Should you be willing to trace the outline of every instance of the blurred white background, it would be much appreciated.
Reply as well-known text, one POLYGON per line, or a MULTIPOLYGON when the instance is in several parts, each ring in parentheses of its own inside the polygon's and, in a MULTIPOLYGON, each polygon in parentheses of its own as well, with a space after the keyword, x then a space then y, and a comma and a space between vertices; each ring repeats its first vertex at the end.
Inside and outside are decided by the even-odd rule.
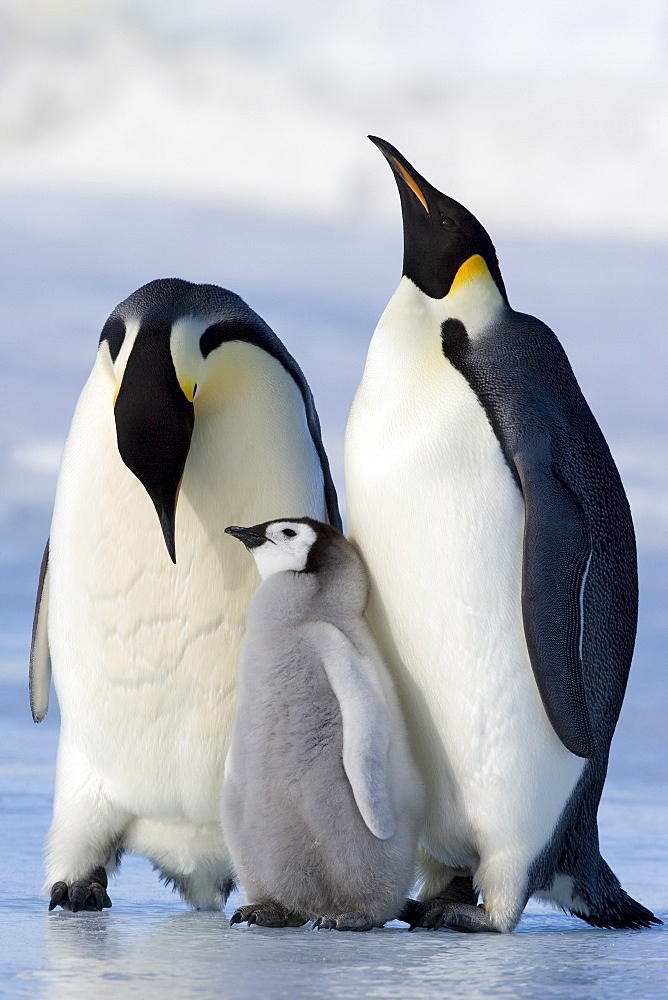
POLYGON ((362 139, 369 131, 391 139, 424 174, 495 226, 514 231, 663 236, 668 232, 668 7, 662 0, 263 0, 0 0, 0 184, 186 196, 241 206, 321 216, 396 215, 396 197, 390 177, 379 175, 377 153, 362 139))

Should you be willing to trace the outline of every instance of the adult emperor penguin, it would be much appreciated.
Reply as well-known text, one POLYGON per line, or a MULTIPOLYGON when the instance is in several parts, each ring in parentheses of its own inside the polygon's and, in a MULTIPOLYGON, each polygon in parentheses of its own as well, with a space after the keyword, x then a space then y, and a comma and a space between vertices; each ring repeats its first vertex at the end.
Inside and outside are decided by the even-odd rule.
POLYGON ((386 141, 371 137, 391 166, 400 192, 404 230, 404 274, 374 333, 346 432, 346 490, 350 536, 365 558, 372 582, 368 619, 401 691, 415 750, 427 787, 427 816, 421 840, 424 854, 422 902, 411 907, 413 925, 512 931, 530 895, 540 895, 597 927, 639 928, 659 921, 626 893, 598 851, 597 815, 611 740, 625 689, 636 631, 637 579, 634 533, 627 500, 613 459, 556 337, 543 323, 510 307, 493 244, 483 226, 464 207, 435 189, 386 141))
POLYGON ((408 739, 394 687, 363 616, 368 596, 368 580, 360 558, 338 530, 309 518, 291 519, 246 528, 233 526, 225 529, 243 542, 253 555, 263 581, 252 599, 239 667, 238 701, 223 787, 223 826, 236 872, 250 901, 232 916, 231 923, 247 922, 272 926, 299 925, 310 919, 325 929, 368 930, 398 916, 415 874, 417 839, 423 818, 424 790, 408 745, 408 739))
POLYGON ((219 802, 235 698, 236 666, 250 599, 259 579, 253 563, 223 530, 232 521, 256 522, 288 509, 341 524, 312 394, 299 367, 266 323, 234 293, 215 286, 167 278, 146 284, 115 308, 102 331, 95 365, 78 402, 62 460, 50 537, 40 579, 31 656, 31 705, 36 722, 46 715, 51 664, 62 717, 53 819, 46 846, 49 908, 96 909, 111 905, 106 893, 107 878, 124 850, 147 856, 190 905, 200 908, 220 907, 232 886, 229 856, 220 829, 219 802))

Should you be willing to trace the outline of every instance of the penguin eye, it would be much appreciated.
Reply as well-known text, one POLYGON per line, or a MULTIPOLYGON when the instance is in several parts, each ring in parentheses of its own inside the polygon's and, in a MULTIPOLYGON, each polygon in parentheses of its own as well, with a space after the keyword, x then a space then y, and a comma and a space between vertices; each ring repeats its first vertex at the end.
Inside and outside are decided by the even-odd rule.
POLYGON ((292 537, 296 536, 297 532, 292 529, 288 528, 282 530, 282 534, 287 537, 292 537))
POLYGON ((451 217, 441 214, 441 224, 442 228, 450 229, 456 227, 456 223, 451 217))

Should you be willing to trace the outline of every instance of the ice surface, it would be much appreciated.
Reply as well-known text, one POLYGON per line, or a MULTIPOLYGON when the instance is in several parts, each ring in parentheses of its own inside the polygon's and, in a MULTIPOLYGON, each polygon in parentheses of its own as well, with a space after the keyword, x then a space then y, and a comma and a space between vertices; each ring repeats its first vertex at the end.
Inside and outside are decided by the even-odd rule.
MULTIPOLYGON (((23 199, 0 194, 0 467, 0 995, 50 998, 63 996, 276 998, 323 997, 589 998, 603 1000, 668 996, 667 931, 611 932, 593 930, 571 917, 531 903, 516 933, 508 937, 409 933, 399 924, 365 935, 228 927, 225 915, 192 913, 159 882, 146 861, 128 857, 111 888, 113 910, 100 914, 49 913, 38 893, 42 881, 41 848, 50 818, 58 717, 56 703, 40 727, 30 721, 27 691, 27 653, 36 579, 48 524, 58 456, 78 393, 92 363, 100 329, 112 307, 140 284, 154 277, 172 275, 224 284, 239 292, 264 316, 295 354, 313 386, 339 490, 344 423, 373 327, 399 277, 401 253, 399 222, 388 230, 368 223, 322 223, 272 215, 242 215, 200 203, 42 194, 23 199)), ((666 612, 668 553, 668 412, 665 383, 667 353, 665 276, 668 248, 661 244, 521 240, 494 234, 512 304, 545 319, 559 334, 619 464, 634 507, 640 546, 642 599, 639 640, 627 698, 612 751, 610 774, 600 814, 602 851, 630 893, 668 919, 668 755, 666 739, 668 616, 666 612)))

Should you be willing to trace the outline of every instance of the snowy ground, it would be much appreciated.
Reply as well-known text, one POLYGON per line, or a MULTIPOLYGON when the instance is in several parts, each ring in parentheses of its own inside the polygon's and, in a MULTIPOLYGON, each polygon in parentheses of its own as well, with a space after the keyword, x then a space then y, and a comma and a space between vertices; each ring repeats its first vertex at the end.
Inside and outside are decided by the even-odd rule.
MULTIPOLYGON (((399 925, 363 935, 229 928, 225 916, 191 913, 159 883, 145 860, 128 858, 112 887, 113 909, 103 914, 48 914, 40 897, 42 841, 49 823, 58 722, 56 705, 39 728, 30 721, 27 693, 27 656, 35 583, 49 519, 58 456, 79 390, 93 361, 99 330, 114 304, 150 278, 172 275, 224 284, 241 293, 270 323, 299 360, 313 387, 340 491, 342 430, 373 327, 400 274, 400 221, 390 230, 353 223, 326 224, 269 216, 247 216, 199 204, 155 200, 16 193, 0 195, 0 317, 0 818, 0 995, 50 998, 78 994, 116 997, 438 997, 668 998, 666 929, 619 933, 596 931, 565 915, 531 904, 514 936, 408 933, 399 925)), ((620 466, 634 509, 640 545, 641 617, 636 659, 615 743, 600 817, 603 852, 629 892, 668 920, 668 752, 665 733, 668 684, 664 663, 668 637, 668 405, 666 399, 666 297, 661 284, 668 262, 667 245, 520 240, 495 236, 512 304, 542 317, 558 332, 620 466)))

